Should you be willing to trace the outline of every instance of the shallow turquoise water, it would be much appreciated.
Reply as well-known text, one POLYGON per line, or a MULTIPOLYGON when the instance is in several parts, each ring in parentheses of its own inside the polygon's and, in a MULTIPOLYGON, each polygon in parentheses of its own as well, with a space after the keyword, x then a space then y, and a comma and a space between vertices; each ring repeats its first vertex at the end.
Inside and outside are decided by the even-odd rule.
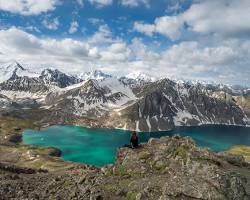
MULTIPOLYGON (((92 129, 75 126, 53 126, 37 131, 28 129, 24 131, 23 138, 24 143, 48 147, 51 146, 56 147, 62 150, 62 155, 63 159, 76 162, 96 165, 97 166, 102 166, 106 164, 114 163, 117 148, 129 142, 130 135, 128 131, 108 129, 92 129)), ((191 136, 199 146, 208 147, 216 151, 222 151, 227 149, 234 145, 250 145, 250 128, 231 126, 216 126, 189 127, 180 127, 170 131, 151 133, 139 133, 139 142, 146 142, 151 137, 171 136, 177 133, 182 136, 191 136)))

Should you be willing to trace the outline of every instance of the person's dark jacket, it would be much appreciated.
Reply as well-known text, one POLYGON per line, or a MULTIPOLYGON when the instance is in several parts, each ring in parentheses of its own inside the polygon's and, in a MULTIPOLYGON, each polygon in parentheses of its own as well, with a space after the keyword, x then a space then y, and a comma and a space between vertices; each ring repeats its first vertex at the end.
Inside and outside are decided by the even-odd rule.
POLYGON ((130 141, 132 148, 137 148, 138 146, 138 137, 136 136, 132 136, 130 139, 130 141))

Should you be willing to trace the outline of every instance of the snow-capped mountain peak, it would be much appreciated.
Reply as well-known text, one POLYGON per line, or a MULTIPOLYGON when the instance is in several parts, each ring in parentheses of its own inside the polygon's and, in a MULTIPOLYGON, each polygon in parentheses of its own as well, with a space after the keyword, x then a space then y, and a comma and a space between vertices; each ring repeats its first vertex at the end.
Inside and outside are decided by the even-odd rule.
POLYGON ((110 75, 105 73, 100 70, 93 70, 95 71, 85 72, 81 74, 80 74, 79 78, 83 79, 84 80, 94 79, 99 80, 104 80, 102 79, 113 77, 110 75))
POLYGON ((0 66, 0 83, 8 80, 14 76, 18 76, 21 77, 25 76, 30 77, 38 77, 39 75, 38 73, 32 72, 27 69, 25 69, 22 65, 15 61, 16 62, 8 63, 4 64, 6 65, 0 66))
POLYGON ((82 80, 70 75, 68 75, 56 69, 52 69, 48 68, 44 70, 43 70, 40 75, 39 78, 42 79, 45 84, 49 84, 55 85, 62 88, 78 83, 82 80))
POLYGON ((19 63, 15 61, 16 62, 11 63, 10 65, 6 66, 6 69, 12 70, 10 69, 16 70, 20 70, 24 71, 25 70, 19 63))
POLYGON ((142 86, 142 85, 156 81, 158 79, 149 76, 143 73, 138 72, 134 72, 132 73, 131 73, 125 76, 120 77, 119 79, 123 84, 128 85, 132 87, 142 86))
POLYGON ((125 76, 126 78, 131 79, 138 80, 142 80, 148 82, 154 81, 156 79, 152 77, 151 77, 148 75, 144 73, 138 72, 134 72, 132 73, 131 73, 125 76))

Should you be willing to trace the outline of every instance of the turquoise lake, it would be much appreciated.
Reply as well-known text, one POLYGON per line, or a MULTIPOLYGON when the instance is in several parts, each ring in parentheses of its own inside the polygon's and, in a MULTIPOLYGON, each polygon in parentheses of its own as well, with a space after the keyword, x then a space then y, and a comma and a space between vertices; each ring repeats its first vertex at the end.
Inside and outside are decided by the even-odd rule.
MULTIPOLYGON (((37 131, 28 129, 24 131, 23 138, 23 142, 26 144, 31 144, 46 147, 54 147, 59 148, 62 152, 62 158, 65 160, 81 163, 92 164, 92 165, 101 166, 108 164, 114 163, 117 148, 129 143, 130 132, 121 130, 109 129, 93 129, 74 126, 53 126, 37 131)), ((147 142, 150 137, 158 138, 162 136, 173 136, 174 134, 178 134, 182 136, 191 136, 199 146, 208 147, 215 151, 223 151, 235 145, 250 145, 250 128, 233 126, 220 126, 208 125, 210 126, 190 127, 179 127, 173 130, 169 131, 150 133, 139 133, 138 135, 140 143, 147 142)))

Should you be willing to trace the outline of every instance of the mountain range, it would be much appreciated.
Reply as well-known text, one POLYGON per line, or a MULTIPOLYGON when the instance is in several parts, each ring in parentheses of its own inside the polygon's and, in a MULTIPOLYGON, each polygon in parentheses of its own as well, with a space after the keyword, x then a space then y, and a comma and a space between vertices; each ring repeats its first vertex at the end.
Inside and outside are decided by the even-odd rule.
POLYGON ((75 124, 92 127, 101 127, 125 129, 141 131, 159 131, 171 129, 177 126, 196 126, 204 124, 213 124, 250 125, 250 88, 239 86, 234 86, 196 81, 188 81, 172 80, 167 78, 157 79, 138 73, 132 73, 128 75, 120 77, 113 76, 97 70, 89 72, 83 73, 78 76, 69 75, 56 69, 46 69, 39 73, 30 71, 18 63, 14 62, 0 67, 0 114, 34 120, 40 123, 49 124, 75 124))

